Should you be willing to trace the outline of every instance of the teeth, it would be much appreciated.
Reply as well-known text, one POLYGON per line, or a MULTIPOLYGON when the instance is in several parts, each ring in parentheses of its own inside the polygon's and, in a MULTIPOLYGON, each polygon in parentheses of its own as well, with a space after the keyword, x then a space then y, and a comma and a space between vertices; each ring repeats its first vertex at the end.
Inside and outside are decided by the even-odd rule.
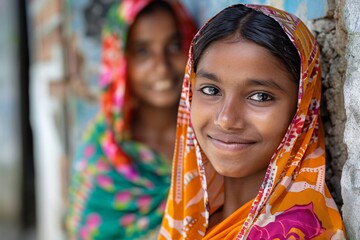
POLYGON ((169 89, 172 85, 172 81, 170 80, 165 80, 161 81, 157 81, 153 86, 153 89, 157 91, 161 91, 169 89))

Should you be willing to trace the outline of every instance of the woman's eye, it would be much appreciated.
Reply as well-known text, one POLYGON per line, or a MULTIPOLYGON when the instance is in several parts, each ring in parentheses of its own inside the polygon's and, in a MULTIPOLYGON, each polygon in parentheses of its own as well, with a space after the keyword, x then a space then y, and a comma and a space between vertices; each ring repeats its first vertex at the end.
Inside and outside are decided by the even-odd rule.
POLYGON ((269 94, 265 93, 256 93, 252 95, 249 98, 249 99, 260 102, 264 102, 269 101, 273 99, 269 94))
POLYGON ((219 94, 219 90, 217 88, 209 86, 205 87, 203 87, 199 90, 206 95, 217 95, 219 94))
POLYGON ((170 53, 178 53, 180 50, 181 52, 182 46, 180 42, 172 42, 174 43, 170 43, 167 48, 167 51, 170 53))
POLYGON ((150 51, 146 48, 136 48, 134 51, 135 56, 145 58, 143 57, 147 57, 150 53, 150 51))

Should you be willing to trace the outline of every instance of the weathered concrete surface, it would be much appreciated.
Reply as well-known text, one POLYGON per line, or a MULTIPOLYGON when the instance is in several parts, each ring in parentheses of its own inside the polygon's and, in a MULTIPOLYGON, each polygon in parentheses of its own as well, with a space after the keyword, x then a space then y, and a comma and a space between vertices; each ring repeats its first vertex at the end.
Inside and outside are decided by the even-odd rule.
POLYGON ((320 46, 321 50, 322 78, 322 85, 323 91, 321 115, 325 126, 325 131, 327 154, 327 162, 326 181, 331 192, 340 210, 343 204, 341 194, 340 182, 343 166, 347 158, 347 150, 346 146, 343 142, 343 137, 345 126, 346 117, 344 103, 343 86, 345 77, 346 67, 345 51, 347 42, 346 33, 342 30, 343 28, 338 22, 338 15, 336 10, 335 2, 331 3, 332 8, 325 17, 316 19, 310 27, 314 34, 320 46))
POLYGON ((344 19, 345 26, 348 33, 348 41, 346 54, 347 64, 346 78, 344 86, 345 106, 347 119, 345 127, 344 138, 348 151, 348 158, 344 166, 341 182, 343 199, 344 203, 342 210, 348 237, 348 239, 360 239, 360 152, 360 14, 360 0, 339 0, 344 19))
POLYGON ((326 17, 315 19, 309 27, 313 32, 317 41, 320 45, 322 70, 322 88, 323 93, 322 102, 321 116, 325 126, 325 135, 327 154, 326 181, 333 197, 337 204, 340 210, 343 204, 341 193, 340 180, 343 166, 347 158, 347 148, 344 142, 344 133, 346 117, 345 111, 343 89, 345 79, 346 67, 346 60, 345 56, 347 41, 347 34, 343 22, 343 13, 338 9, 343 9, 333 0, 327 2, 329 7, 326 17))

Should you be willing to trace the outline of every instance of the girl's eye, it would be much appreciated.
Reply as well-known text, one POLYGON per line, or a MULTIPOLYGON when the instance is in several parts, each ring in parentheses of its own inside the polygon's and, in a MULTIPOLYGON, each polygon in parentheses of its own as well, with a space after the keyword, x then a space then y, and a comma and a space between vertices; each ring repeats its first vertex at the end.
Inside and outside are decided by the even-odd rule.
POLYGON ((252 95, 248 98, 251 100, 252 100, 260 102, 264 102, 271 101, 273 99, 269 94, 265 93, 256 93, 252 95))
POLYGON ((217 88, 209 86, 205 86, 207 87, 202 87, 200 90, 203 94, 213 96, 218 95, 220 91, 217 88))

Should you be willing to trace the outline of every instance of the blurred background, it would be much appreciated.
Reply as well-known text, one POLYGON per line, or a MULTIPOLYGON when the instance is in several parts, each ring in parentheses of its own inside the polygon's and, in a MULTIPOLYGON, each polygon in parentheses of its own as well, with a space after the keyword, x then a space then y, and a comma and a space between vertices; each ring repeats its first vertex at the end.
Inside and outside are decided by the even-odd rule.
MULTIPOLYGON (((73 154, 79 139, 87 123, 98 110, 99 89, 97 84, 100 56, 100 33, 106 11, 115 0, 0 0, 0 239, 9 240, 21 239, 58 240, 65 239, 63 220, 66 207, 68 183, 73 154)), ((315 26, 313 20, 324 17, 328 18, 330 6, 326 0, 311 1, 275 0, 220 1, 216 0, 183 0, 199 25, 203 24, 207 18, 226 6, 235 3, 257 3, 268 4, 295 13, 311 26, 315 26)))

